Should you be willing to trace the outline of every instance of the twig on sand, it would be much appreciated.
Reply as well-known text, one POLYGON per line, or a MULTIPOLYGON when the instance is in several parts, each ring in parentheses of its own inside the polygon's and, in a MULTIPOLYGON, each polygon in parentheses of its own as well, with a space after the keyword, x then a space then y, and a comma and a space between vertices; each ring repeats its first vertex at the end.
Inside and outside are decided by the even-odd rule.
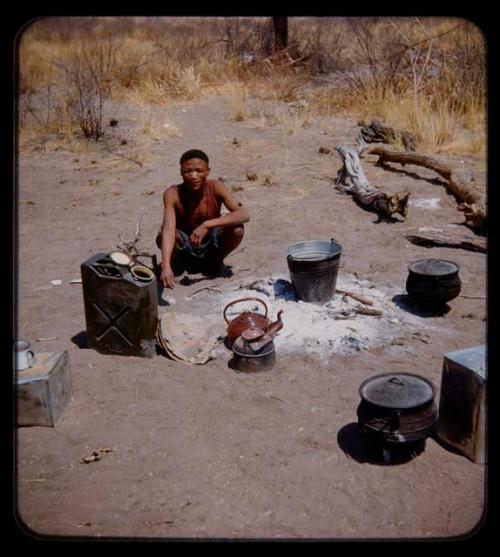
POLYGON ((143 164, 139 161, 131 157, 126 156, 115 152, 108 148, 105 148, 105 150, 111 154, 123 159, 133 162, 141 167, 143 167, 143 164))
POLYGON ((355 311, 360 314, 375 316, 380 316, 384 313, 381 310, 373 308, 368 308, 361 306, 356 306, 355 311))
POLYGON ((372 306, 374 302, 370 299, 355 293, 349 291, 341 290, 337 288, 336 287, 336 292, 350 297, 366 305, 372 306))
POLYGON ((196 290, 188 296, 187 297, 188 300, 198 293, 204 290, 210 290, 222 293, 222 292, 220 289, 213 285, 209 285, 211 286, 206 286, 196 290))
POLYGON ((287 402, 282 399, 278 397, 273 395, 269 395, 268 399, 269 398, 272 398, 280 401, 286 404, 286 403, 287 402))
POLYGON ((111 452, 115 451, 113 450, 115 449, 108 447, 102 447, 97 450, 92 452, 90 455, 82 457, 81 461, 79 462, 86 463, 97 461, 101 459, 103 454, 111 452))
POLYGON ((459 294, 459 297, 461 297, 469 299, 486 299, 486 296, 471 296, 459 294))
POLYGON ((254 290, 262 293, 268 296, 269 296, 269 292, 265 290, 261 285, 260 287, 260 283, 262 283, 262 279, 258 279, 258 280, 251 282, 251 283, 239 285, 236 290, 254 290))

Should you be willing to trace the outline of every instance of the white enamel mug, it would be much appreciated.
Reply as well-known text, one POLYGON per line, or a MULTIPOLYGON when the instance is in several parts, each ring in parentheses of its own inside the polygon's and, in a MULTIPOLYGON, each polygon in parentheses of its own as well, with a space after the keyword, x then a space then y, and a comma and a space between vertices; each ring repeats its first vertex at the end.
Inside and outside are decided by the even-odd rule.
POLYGON ((26 369, 32 366, 35 357, 34 352, 30 349, 31 345, 28 341, 24 340, 16 340, 14 344, 15 370, 20 371, 26 369))

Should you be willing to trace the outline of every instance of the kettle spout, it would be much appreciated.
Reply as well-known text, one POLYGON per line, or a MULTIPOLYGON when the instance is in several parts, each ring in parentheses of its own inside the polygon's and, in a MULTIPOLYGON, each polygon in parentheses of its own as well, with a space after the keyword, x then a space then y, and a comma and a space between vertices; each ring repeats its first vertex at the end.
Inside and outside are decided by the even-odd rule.
POLYGON ((280 310, 277 315, 277 317, 276 321, 272 323, 267 327, 265 332, 266 336, 268 336, 275 335, 278 331, 282 329, 283 325, 283 323, 281 319, 281 315, 283 312, 283 310, 280 310))

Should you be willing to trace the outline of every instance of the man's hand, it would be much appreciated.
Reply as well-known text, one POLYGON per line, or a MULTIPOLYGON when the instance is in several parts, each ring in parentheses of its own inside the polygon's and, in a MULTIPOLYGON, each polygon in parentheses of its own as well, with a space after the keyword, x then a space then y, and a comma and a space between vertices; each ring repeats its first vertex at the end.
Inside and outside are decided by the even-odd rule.
POLYGON ((192 246, 195 248, 199 248, 203 240, 203 239, 207 234, 209 230, 204 224, 202 224, 196 228, 192 233, 190 237, 190 241, 192 246))
POLYGON ((163 286, 164 287, 174 288, 174 275, 170 265, 163 264, 163 262, 162 261, 161 268, 161 272, 160 279, 163 286))

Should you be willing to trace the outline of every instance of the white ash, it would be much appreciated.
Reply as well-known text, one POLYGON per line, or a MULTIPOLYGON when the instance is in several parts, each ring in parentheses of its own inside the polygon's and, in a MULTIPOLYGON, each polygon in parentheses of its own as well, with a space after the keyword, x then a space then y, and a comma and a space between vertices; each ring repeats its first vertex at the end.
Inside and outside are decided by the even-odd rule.
MULTIPOLYGON (((221 293, 209 292, 200 293, 197 297, 199 311, 213 312, 214 306, 224 308, 228 303, 241 298, 249 297, 262 299, 268 307, 268 319, 275 321, 278 311, 282 309, 283 327, 274 339, 277 352, 282 354, 300 352, 305 352, 325 360, 333 353, 346 354, 377 346, 390 344, 393 338, 406 334, 409 328, 433 328, 423 324, 421 319, 398 308, 392 299, 395 293, 383 292, 373 287, 369 281, 360 280, 353 276, 339 277, 337 284, 337 289, 361 295, 373 301, 373 306, 367 306, 348 296, 337 292, 332 300, 322 305, 297 301, 291 282, 281 276, 264 279, 246 279, 244 283, 237 286, 231 285, 221 293), (359 307, 382 310, 382 316, 365 315, 356 311, 359 307)), ((244 311, 264 312, 263 304, 255 301, 246 301, 232 305, 227 311, 226 316, 230 322, 244 311)))

